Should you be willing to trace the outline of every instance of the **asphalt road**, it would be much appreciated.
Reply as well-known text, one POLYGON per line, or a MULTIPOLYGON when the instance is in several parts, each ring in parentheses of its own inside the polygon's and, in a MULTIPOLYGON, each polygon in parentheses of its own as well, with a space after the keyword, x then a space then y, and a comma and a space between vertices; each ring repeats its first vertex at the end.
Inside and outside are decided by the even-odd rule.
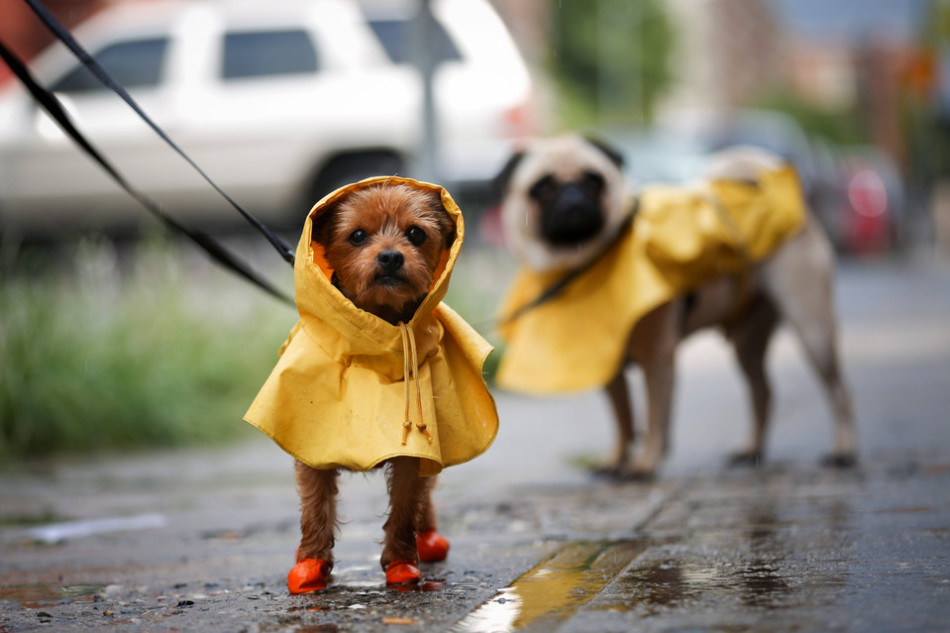
POLYGON ((748 422, 744 388, 729 352, 713 333, 699 335, 685 344, 680 356, 672 451, 655 483, 618 483, 594 479, 582 466, 606 455, 613 435, 601 394, 542 400, 497 393, 502 428, 494 447, 481 458, 445 471, 437 495, 443 532, 453 541, 448 561, 423 567, 426 582, 413 591, 386 590, 377 562, 386 501, 380 476, 345 476, 341 492, 342 530, 333 585, 325 593, 291 598, 284 583, 297 541, 297 505, 289 458, 264 437, 216 451, 194 450, 87 461, 64 461, 0 470, 0 631, 111 629, 125 631, 629 631, 944 631, 950 617, 950 266, 926 262, 874 262, 841 266, 838 289, 845 369, 856 402, 861 462, 853 471, 827 470, 817 464, 832 442, 831 422, 822 394, 790 335, 781 333, 769 357, 777 400, 767 462, 761 469, 727 469, 723 458, 742 443, 748 422))

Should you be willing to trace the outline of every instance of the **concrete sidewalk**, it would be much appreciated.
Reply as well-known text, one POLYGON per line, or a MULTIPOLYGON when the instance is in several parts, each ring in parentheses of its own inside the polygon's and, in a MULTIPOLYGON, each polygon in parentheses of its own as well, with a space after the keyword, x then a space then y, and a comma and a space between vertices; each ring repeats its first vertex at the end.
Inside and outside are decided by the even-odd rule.
POLYGON ((950 461, 878 457, 854 471, 832 471, 804 462, 783 462, 758 470, 729 471, 717 468, 666 477, 653 484, 616 484, 595 480, 566 465, 553 482, 531 477, 505 484, 446 476, 439 497, 442 526, 454 544, 448 562, 425 567, 426 584, 408 593, 384 589, 377 561, 385 501, 381 477, 349 476, 343 484, 342 509, 347 519, 337 551, 339 563, 329 592, 294 598, 286 593, 285 578, 297 540, 296 503, 288 460, 266 441, 254 440, 235 449, 215 453, 193 452, 55 468, 51 471, 3 478, 4 517, 16 503, 51 509, 70 517, 163 516, 164 526, 101 532, 53 543, 31 542, 23 528, 4 527, 0 552, 0 629, 6 633, 31 630, 78 631, 104 627, 125 631, 502 631, 543 630, 574 631, 942 631, 950 617, 950 461))
POLYGON ((342 530, 332 588, 320 594, 291 598, 284 583, 298 539, 297 506, 289 457, 258 435, 228 449, 142 454, 109 459, 48 462, 0 471, 0 632, 49 630, 312 632, 321 631, 944 631, 950 617, 950 274, 939 271, 865 267, 842 272, 841 292, 845 366, 857 403, 862 464, 852 471, 825 470, 815 464, 830 446, 831 428, 824 400, 789 336, 780 336, 769 360, 778 399, 765 468, 731 471, 722 465, 725 455, 742 443, 747 423, 743 388, 729 353, 711 336, 698 336, 681 353, 673 450, 656 482, 615 484, 588 476, 581 464, 605 456, 613 438, 605 403, 599 393, 544 401, 497 394, 502 427, 495 445, 484 457, 445 471, 436 498, 443 530, 453 543, 448 561, 424 567, 425 583, 411 592, 386 589, 377 561, 386 501, 381 476, 345 476, 341 492, 342 530))

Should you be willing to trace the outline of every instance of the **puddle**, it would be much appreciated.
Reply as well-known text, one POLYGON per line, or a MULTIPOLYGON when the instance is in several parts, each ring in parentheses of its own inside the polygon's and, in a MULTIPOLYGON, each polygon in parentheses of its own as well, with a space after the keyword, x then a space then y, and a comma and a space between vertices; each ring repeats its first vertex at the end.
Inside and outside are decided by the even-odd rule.
POLYGON ((616 580, 597 599, 595 609, 631 613, 646 617, 675 612, 695 612, 711 605, 728 605, 738 613, 782 610, 807 604, 811 587, 822 586, 830 588, 842 586, 846 580, 835 561, 820 563, 810 559, 799 543, 835 551, 838 556, 847 555, 838 545, 846 534, 850 505, 836 503, 820 507, 812 506, 807 510, 786 508, 784 516, 773 504, 760 504, 745 510, 732 520, 733 525, 723 531, 699 532, 686 536, 662 557, 644 556, 617 576, 616 580))
POLYGON ((93 584, 61 585, 35 584, 0 587, 0 601, 10 601, 15 602, 26 608, 34 608, 44 604, 51 604, 63 601, 92 601, 94 596, 104 590, 107 585, 93 584))
POLYGON ((551 626, 566 620, 588 601, 595 596, 635 558, 645 550, 648 544, 645 540, 614 542, 576 542, 565 545, 552 556, 522 576, 456 624, 451 630, 455 633, 493 633, 514 632, 538 625, 551 626))
POLYGON ((81 538, 102 533, 165 527, 168 521, 164 515, 156 513, 149 513, 125 517, 108 517, 99 519, 72 521, 43 525, 26 530, 24 534, 31 539, 48 544, 55 544, 63 541, 81 538))

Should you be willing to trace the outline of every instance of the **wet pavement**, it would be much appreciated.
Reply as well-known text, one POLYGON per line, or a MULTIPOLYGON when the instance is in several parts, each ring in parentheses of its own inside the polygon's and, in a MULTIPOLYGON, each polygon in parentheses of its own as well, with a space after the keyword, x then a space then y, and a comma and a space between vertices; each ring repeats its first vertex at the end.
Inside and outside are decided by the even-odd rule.
POLYGON ((290 460, 268 440, 254 435, 231 448, 50 461, 0 470, 0 632, 52 630, 295 632, 492 631, 950 631, 950 277, 947 266, 877 264, 842 268, 839 285, 845 367, 856 401, 862 462, 856 470, 828 470, 817 465, 833 438, 826 404, 791 337, 782 334, 769 357, 777 399, 767 461, 760 469, 726 469, 723 459, 743 442, 747 415, 744 391, 730 354, 713 334, 690 340, 681 353, 672 452, 654 483, 616 483, 590 477, 583 466, 605 456, 613 438, 606 403, 599 394, 541 401, 497 393, 502 425, 496 444, 484 457, 444 472, 436 498, 443 530, 453 543, 447 562, 423 566, 424 584, 406 591, 385 588, 377 561, 386 504, 382 476, 346 475, 341 488, 342 529, 332 587, 321 594, 290 597, 284 584, 297 540, 297 505, 290 460))

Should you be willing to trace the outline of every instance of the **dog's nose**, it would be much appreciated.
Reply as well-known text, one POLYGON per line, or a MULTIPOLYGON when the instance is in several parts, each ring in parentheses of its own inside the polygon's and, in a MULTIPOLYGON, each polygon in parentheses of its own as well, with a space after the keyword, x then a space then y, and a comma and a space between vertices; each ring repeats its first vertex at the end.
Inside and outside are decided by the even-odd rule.
POLYGON ((541 233, 548 241, 555 245, 568 246, 580 244, 598 234, 605 222, 598 199, 585 190, 579 183, 568 183, 559 189, 558 193, 543 211, 541 218, 541 233))
POLYGON ((386 273, 392 273, 400 269, 404 263, 404 257, 401 252, 394 250, 383 250, 377 256, 377 261, 381 269, 386 273))

